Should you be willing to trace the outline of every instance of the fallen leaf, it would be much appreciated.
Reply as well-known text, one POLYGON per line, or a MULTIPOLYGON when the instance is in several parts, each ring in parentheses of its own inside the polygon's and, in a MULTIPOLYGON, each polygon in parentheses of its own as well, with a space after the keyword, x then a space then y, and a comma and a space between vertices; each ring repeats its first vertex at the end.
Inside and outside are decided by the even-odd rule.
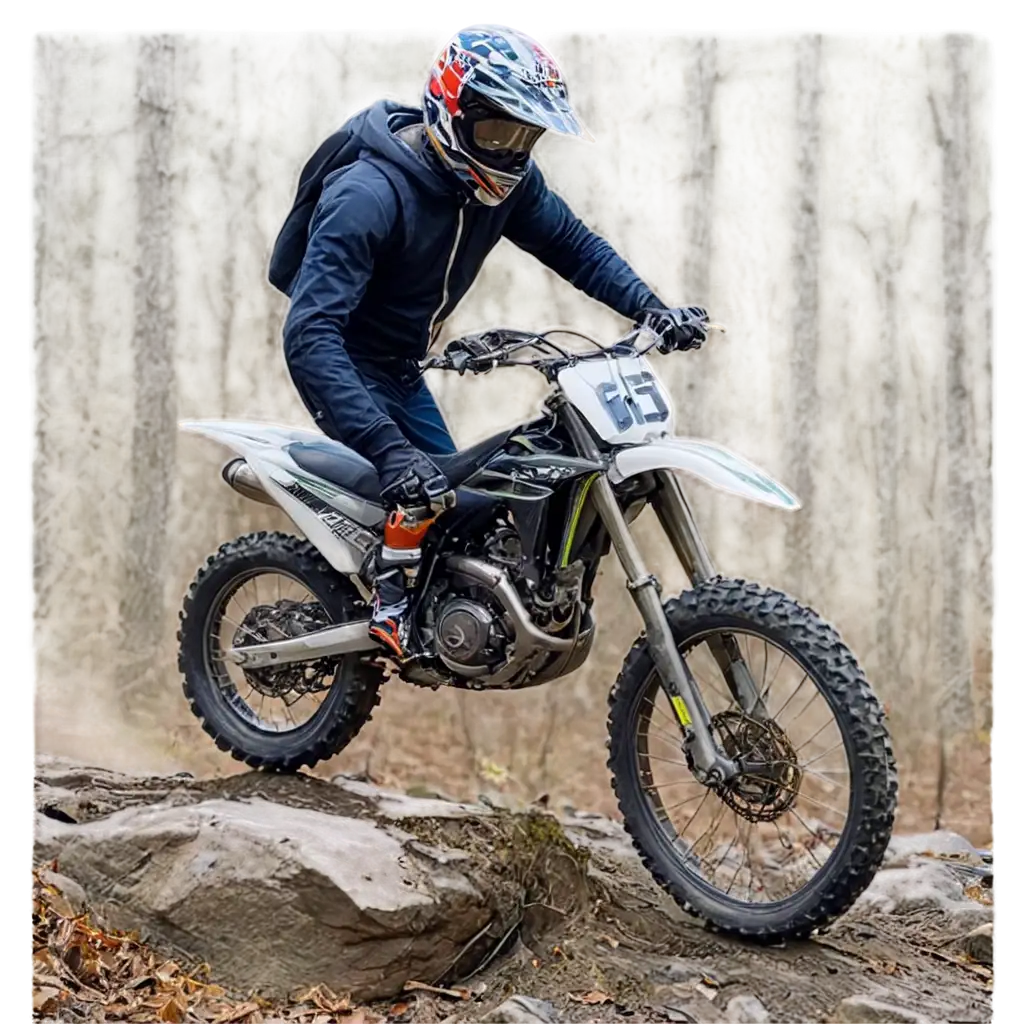
POLYGON ((702 983, 713 988, 720 988, 721 986, 719 982, 714 978, 706 974, 702 974, 702 983))
POLYGON ((599 941, 605 942, 608 945, 613 949, 617 948, 620 944, 618 940, 607 934, 603 934, 599 937, 599 941))
POLYGON ((43 986, 36 989, 33 994, 33 1010, 45 1013, 55 1008, 56 1003, 59 1002, 63 989, 52 986, 43 986))
POLYGON ((297 1002, 311 1002, 315 1008, 331 1013, 340 1013, 348 1010, 351 1005, 348 995, 337 995, 329 988, 323 984, 319 984, 295 997, 297 1002))
POLYGON ((599 990, 595 990, 582 994, 569 993, 569 999, 572 1001, 591 1005, 608 1003, 614 1001, 613 997, 607 993, 599 990))
POLYGON ((171 998, 167 999, 158 1011, 158 1020, 172 1024, 180 1024, 185 1018, 187 1010, 187 1003, 176 996, 172 996, 171 998))
POLYGON ((535 968, 539 968, 541 965, 540 960, 535 957, 530 960, 531 965, 535 968))
POLYGON ((420 990, 445 995, 462 1000, 469 1000, 471 997, 471 992, 466 988, 444 988, 413 980, 408 980, 403 987, 403 991, 413 991, 420 990))
POLYGON ((392 1018, 402 1017, 411 1010, 414 1004, 406 1001, 401 1001, 393 1004, 388 1011, 388 1016, 392 1018))
POLYGON ((155 973, 157 978, 164 982, 171 982, 175 976, 180 973, 180 968, 178 964, 172 961, 168 961, 159 968, 155 973))
POLYGON ((254 1002, 247 1002, 232 1008, 230 1008, 217 1016, 211 1024, 232 1024, 241 1020, 260 1008, 258 1004, 254 1002))
POLYGON ((72 918, 76 917, 73 907, 64 895, 55 889, 47 893, 46 900, 49 908, 62 917, 67 918, 72 918))

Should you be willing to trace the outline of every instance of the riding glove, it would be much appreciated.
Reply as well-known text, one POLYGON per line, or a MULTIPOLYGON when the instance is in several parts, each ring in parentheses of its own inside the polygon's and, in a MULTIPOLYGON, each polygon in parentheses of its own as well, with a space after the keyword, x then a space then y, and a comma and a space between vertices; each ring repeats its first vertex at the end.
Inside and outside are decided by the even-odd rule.
POLYGON ((664 309, 650 308, 642 310, 637 324, 653 332, 658 338, 657 347, 660 352, 666 353, 679 350, 698 349, 706 339, 707 311, 701 307, 694 306, 681 308, 664 309))
POLYGON ((388 452, 379 468, 382 500, 387 507, 408 507, 430 505, 452 489, 445 475, 427 455, 410 445, 388 452))

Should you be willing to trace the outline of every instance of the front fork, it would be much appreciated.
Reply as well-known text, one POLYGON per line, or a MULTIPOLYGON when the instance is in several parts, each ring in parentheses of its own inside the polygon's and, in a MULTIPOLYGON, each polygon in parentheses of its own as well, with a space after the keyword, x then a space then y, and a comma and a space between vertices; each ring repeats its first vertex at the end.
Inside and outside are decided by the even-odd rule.
MULTIPOLYGON (((735 776, 741 768, 724 754, 713 737, 710 717, 688 665, 678 652, 662 603, 658 579, 648 572, 606 474, 597 477, 589 491, 625 572, 628 587, 645 624, 650 651, 662 685, 684 725, 689 717, 690 745, 694 765, 704 781, 712 784, 735 776)), ((710 559, 701 540, 679 483, 669 472, 658 471, 659 487, 655 510, 693 584, 712 575, 710 559)), ((709 645, 741 707, 752 710, 760 704, 758 693, 732 636, 714 639, 709 645)), ((582 456, 600 459, 596 443, 574 409, 566 404, 561 412, 582 456)))
MULTIPOLYGON (((658 485, 652 504, 659 521, 692 584, 696 585, 708 579, 714 574, 710 557, 698 531, 679 479, 669 470, 657 470, 655 474, 658 485)), ((768 715, 757 686, 741 653, 735 637, 731 634, 715 634, 706 641, 735 699, 744 712, 756 718, 765 719, 768 715)))

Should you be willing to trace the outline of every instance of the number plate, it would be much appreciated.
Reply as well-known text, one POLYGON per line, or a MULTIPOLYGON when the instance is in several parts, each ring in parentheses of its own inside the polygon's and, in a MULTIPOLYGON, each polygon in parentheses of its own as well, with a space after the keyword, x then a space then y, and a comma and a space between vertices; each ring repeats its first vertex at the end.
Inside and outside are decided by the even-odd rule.
POLYGON ((673 431, 673 415, 670 398, 644 357, 630 356, 583 362, 563 370, 558 374, 558 382, 568 398, 587 419, 602 439, 614 443, 637 443, 653 436, 662 436, 673 431))

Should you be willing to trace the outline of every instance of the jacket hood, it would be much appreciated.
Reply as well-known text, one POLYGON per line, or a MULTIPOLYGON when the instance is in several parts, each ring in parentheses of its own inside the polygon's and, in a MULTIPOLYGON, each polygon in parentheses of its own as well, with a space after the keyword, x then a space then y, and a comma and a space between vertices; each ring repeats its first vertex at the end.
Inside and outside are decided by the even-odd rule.
POLYGON ((423 110, 418 107, 411 107, 388 100, 382 100, 353 116, 344 127, 360 139, 365 149, 402 168, 426 190, 437 195, 453 196, 461 191, 460 182, 425 148, 412 148, 396 134, 401 129, 423 123, 423 110))

